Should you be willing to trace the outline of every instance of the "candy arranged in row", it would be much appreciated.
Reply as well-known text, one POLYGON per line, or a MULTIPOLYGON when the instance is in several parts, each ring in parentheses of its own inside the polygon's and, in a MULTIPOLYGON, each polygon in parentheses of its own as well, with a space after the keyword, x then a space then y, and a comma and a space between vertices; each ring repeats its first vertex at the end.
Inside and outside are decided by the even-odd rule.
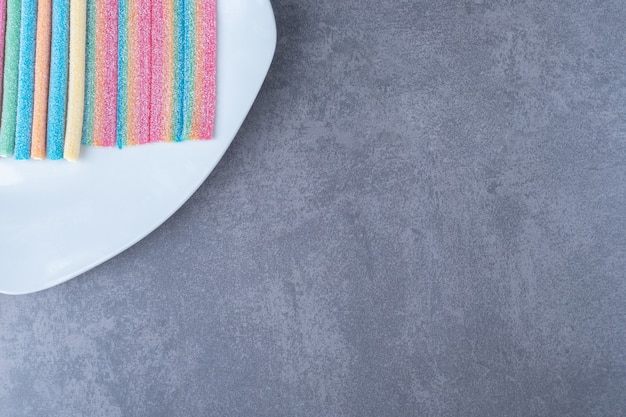
POLYGON ((207 139, 212 138, 215 107, 216 11, 215 0, 0 0, 0 39, 0 70, 2 103, 0 123, 0 156, 15 155, 15 159, 78 159, 81 144, 96 146, 125 146, 153 142, 207 139))

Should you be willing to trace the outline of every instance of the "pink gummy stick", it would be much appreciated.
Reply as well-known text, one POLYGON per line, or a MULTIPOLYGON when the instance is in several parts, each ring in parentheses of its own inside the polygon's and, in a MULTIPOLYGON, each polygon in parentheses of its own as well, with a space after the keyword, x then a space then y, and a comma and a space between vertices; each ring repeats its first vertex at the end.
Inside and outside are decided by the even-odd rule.
POLYGON ((190 139, 210 139, 213 135, 215 108, 215 98, 216 86, 215 82, 216 64, 216 0, 196 0, 196 51, 194 88, 195 88, 193 118, 190 139))
POLYGON ((96 35, 96 71, 95 90, 94 131, 93 144, 97 146, 115 146, 116 142, 117 86, 117 73, 118 35, 117 31, 118 23, 118 0, 97 0, 96 35))
POLYGON ((172 83, 172 78, 169 74, 172 70, 173 43, 172 20, 173 5, 171 0, 152 0, 151 51, 151 80, 150 127, 150 142, 159 142, 165 140, 169 134, 167 128, 171 123, 171 89, 167 86, 172 83))
POLYGON ((151 85, 150 78, 151 22, 151 0, 130 0, 129 5, 129 75, 128 114, 129 144, 141 144, 149 142, 150 124, 150 95, 151 85))

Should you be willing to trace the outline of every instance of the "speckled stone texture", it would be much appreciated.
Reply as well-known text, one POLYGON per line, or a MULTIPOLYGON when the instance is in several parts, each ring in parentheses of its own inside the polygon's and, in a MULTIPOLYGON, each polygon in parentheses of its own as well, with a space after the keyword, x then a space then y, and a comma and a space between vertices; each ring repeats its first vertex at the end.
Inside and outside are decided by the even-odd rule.
POLYGON ((71 282, 33 296, 0 297, 0 416, 403 416, 518 417, 538 416, 623 417, 626 412, 626 9, 625 1, 469 1, 275 0, 279 37, 276 59, 255 106, 224 160, 189 202, 157 231, 123 254, 71 282))

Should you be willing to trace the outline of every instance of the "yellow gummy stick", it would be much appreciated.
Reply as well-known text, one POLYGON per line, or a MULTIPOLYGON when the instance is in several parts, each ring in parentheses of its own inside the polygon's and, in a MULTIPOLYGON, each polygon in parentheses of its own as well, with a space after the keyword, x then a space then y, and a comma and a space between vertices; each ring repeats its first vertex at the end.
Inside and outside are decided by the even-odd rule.
POLYGON ((79 155, 82 136, 84 109, 85 87, 85 72, 86 32, 86 0, 71 0, 70 5, 70 36, 69 69, 67 112, 64 153, 64 159, 71 161, 76 161, 79 155))

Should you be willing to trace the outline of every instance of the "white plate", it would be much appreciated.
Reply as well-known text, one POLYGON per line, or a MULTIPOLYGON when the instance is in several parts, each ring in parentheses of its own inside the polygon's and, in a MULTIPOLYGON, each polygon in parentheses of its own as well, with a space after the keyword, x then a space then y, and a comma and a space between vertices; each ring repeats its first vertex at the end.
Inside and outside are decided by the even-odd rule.
POLYGON ((156 228, 175 212, 203 182, 216 165, 230 144, 254 101, 271 63, 276 43, 276 28, 270 0, 218 0, 218 17, 217 98, 215 136, 213 140, 204 142, 164 143, 144 145, 120 150, 82 147, 80 162, 0 160, 0 293, 23 294, 38 291, 66 281, 114 256, 138 241, 156 228))

